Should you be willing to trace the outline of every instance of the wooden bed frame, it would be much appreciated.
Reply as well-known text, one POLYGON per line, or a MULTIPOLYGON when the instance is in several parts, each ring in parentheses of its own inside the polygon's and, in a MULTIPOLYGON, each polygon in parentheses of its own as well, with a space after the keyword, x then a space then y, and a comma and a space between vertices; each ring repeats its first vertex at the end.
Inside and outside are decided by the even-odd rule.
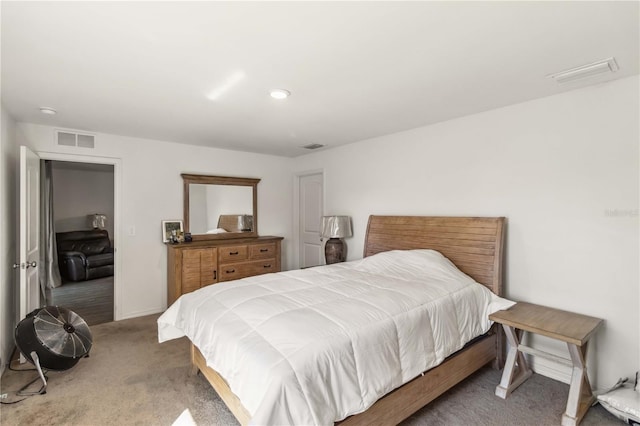
MULTIPOLYGON (((505 218, 441 217, 406 216, 370 216, 364 246, 364 258, 380 252, 398 249, 403 250, 425 248, 437 250, 452 261, 458 268, 498 295, 502 295, 503 253, 505 218)), ((384 425, 397 424, 482 367, 493 361, 494 367, 501 368, 503 364, 503 339, 500 333, 492 331, 449 357, 442 363, 381 398, 365 412, 349 417, 338 423, 343 426, 362 425, 384 425)), ((242 426, 248 424, 251 417, 239 400, 231 391, 223 378, 214 370, 206 366, 206 361, 198 349, 192 343, 191 348, 192 375, 201 371, 242 426)))

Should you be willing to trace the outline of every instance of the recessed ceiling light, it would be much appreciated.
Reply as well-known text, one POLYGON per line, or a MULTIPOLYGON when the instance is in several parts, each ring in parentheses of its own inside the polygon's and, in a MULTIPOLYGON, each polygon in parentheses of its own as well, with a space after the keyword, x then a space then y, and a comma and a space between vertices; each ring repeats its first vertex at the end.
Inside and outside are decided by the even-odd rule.
POLYGON ((285 99, 290 96, 290 92, 284 89, 274 89, 269 92, 272 98, 280 100, 285 99))
POLYGON ((55 109, 48 107, 40 107, 39 109, 41 113, 49 115, 53 115, 57 114, 57 111, 55 109))

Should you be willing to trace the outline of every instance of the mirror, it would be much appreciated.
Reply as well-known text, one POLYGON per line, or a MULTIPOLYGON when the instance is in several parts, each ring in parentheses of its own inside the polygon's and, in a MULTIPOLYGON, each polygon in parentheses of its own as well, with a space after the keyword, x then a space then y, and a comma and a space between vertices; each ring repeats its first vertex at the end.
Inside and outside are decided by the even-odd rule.
POLYGON ((182 174, 184 190, 184 231, 191 233, 194 241, 201 240, 249 237, 257 237, 257 184, 261 179, 182 174))

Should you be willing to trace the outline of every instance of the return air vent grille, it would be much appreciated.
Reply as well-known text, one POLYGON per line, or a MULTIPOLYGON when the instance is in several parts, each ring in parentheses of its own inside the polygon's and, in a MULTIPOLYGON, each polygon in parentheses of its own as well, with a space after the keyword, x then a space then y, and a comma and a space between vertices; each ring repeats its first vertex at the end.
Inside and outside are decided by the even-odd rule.
POLYGON ((91 149, 95 148, 95 136, 93 135, 83 134, 65 131, 56 131, 56 139, 57 145, 75 147, 87 148, 91 149))

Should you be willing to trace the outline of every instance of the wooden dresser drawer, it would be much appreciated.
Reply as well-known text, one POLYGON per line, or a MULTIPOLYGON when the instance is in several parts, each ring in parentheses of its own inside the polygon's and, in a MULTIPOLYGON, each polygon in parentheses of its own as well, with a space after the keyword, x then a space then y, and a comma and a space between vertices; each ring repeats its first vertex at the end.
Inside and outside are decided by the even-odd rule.
POLYGON ((261 259, 276 258, 276 243, 267 243, 265 244, 257 244, 249 246, 250 255, 250 259, 261 259))
POLYGON ((219 276, 218 282, 233 280, 273 272, 279 272, 280 269, 276 263, 275 257, 274 259, 270 259, 232 264, 220 265, 219 276))
POLYGON ((188 243, 171 244, 167 245, 167 303, 170 304, 176 301, 181 295, 215 283, 234 280, 274 272, 281 272, 281 243, 282 237, 268 236, 231 239, 218 239, 195 241, 188 243))
POLYGON ((237 246, 228 246, 222 247, 218 249, 218 263, 228 263, 239 262, 244 261, 248 259, 248 245, 239 245, 237 246))

